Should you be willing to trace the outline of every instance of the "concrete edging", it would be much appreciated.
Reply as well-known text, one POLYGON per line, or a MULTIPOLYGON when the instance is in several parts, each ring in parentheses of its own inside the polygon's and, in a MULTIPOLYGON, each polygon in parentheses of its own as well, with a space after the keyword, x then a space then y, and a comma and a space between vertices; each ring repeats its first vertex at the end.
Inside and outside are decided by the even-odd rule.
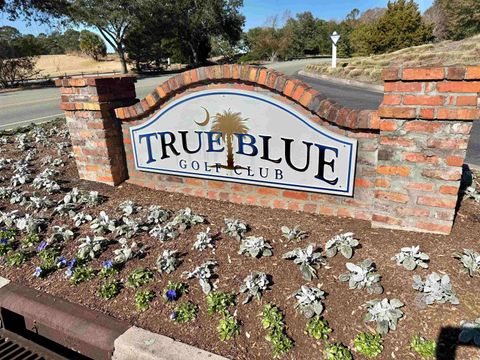
MULTIPOLYGON (((39 320, 35 327, 45 334, 55 335, 42 325, 48 315, 51 320, 48 328, 63 332, 66 324, 72 331, 64 336, 69 338, 68 344, 75 345, 75 351, 87 348, 97 349, 99 348, 110 349, 111 359, 120 360, 129 360, 133 359, 144 360, 229 360, 226 358, 180 342, 159 334, 154 333, 134 326, 126 326, 117 320, 98 311, 92 310, 77 304, 70 303, 66 301, 10 281, 0 275, 0 306, 4 306, 8 309, 26 317, 27 322, 39 320), (68 320, 65 316, 68 307, 67 303, 76 309, 67 314, 68 320), (47 296, 51 298, 47 307, 43 298, 47 296), (21 308, 25 304, 29 309, 21 308), (90 335, 95 332, 95 336, 90 335)), ((99 355, 92 349, 89 354, 83 354, 96 359, 105 359, 104 355, 99 355)))
POLYGON ((353 86, 362 88, 367 89, 371 91, 382 93, 385 91, 383 85, 379 85, 371 84, 350 79, 343 79, 321 74, 318 74, 303 70, 301 70, 297 73, 300 75, 312 78, 324 80, 339 84, 353 86))
POLYGON ((182 343, 165 336, 155 333, 133 326, 115 340, 114 347, 113 360, 129 360, 133 359, 150 360, 228 360, 227 358, 214 354, 192 346, 182 343))

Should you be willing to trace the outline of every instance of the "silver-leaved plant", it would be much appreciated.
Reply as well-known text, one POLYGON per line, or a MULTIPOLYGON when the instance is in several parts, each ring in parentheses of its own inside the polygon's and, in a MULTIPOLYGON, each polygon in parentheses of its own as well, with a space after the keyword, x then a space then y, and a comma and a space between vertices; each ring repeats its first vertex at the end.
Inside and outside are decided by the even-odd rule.
POLYGON ((96 236, 91 238, 88 236, 79 239, 80 244, 78 248, 77 255, 78 259, 82 260, 89 259, 87 258, 93 259, 100 255, 106 248, 109 241, 105 238, 100 236, 96 236))
POLYGON ((381 276, 376 272, 376 268, 374 263, 370 259, 366 259, 357 264, 350 263, 346 263, 346 268, 350 271, 340 275, 339 280, 344 282, 349 281, 349 289, 366 289, 369 294, 379 294, 383 293, 383 288, 380 284, 381 276))
POLYGON ((470 277, 472 277, 477 273, 480 271, 480 253, 474 251, 470 249, 464 249, 463 253, 457 252, 452 255, 456 258, 459 259, 465 269, 468 273, 470 277))
POLYGON ((198 224, 202 224, 205 220, 202 216, 194 213, 189 207, 179 210, 174 218, 171 222, 172 225, 178 228, 179 231, 182 232, 191 227, 198 224))
POLYGON ((316 315, 320 315, 323 311, 324 308, 322 302, 325 298, 325 292, 318 288, 308 286, 304 285, 293 294, 297 301, 295 308, 299 310, 302 314, 308 318, 310 318, 316 315))
POLYGON ((156 262, 156 266, 159 272, 162 273, 166 273, 168 274, 176 270, 176 268, 180 265, 180 261, 179 256, 177 251, 173 250, 164 250, 162 254, 157 258, 156 262))
POLYGON ((90 222, 94 219, 93 218, 90 214, 83 212, 78 212, 80 213, 76 213, 73 217, 73 220, 75 224, 76 227, 78 227, 85 223, 90 222))
POLYGON ((291 228, 284 226, 281 227, 282 235, 289 241, 299 241, 307 237, 308 237, 308 233, 304 231, 303 232, 297 224, 295 227, 291 228))
POLYGON ((124 264, 128 261, 134 258, 142 256, 144 252, 144 248, 140 246, 134 241, 129 244, 127 238, 119 238, 118 243, 122 246, 119 248, 114 250, 114 262, 117 264, 124 264))
POLYGON ((98 217, 91 221, 91 223, 90 227, 94 232, 97 235, 104 235, 108 233, 112 232, 116 230, 116 224, 115 220, 111 220, 107 214, 103 211, 101 211, 98 217))
POLYGON ((414 246, 410 247, 405 247, 401 248, 400 252, 395 255, 390 259, 396 261, 397 265, 402 265, 405 269, 410 271, 414 270, 418 266, 424 268, 428 268, 428 261, 430 260, 429 256, 425 253, 420 251, 419 246, 414 246))
POLYGON ((209 232, 210 232, 210 228, 208 227, 205 232, 199 232, 196 237, 196 241, 194 243, 192 247, 192 249, 200 251, 206 250, 208 248, 214 249, 215 247, 215 236, 211 236, 209 232))
POLYGON ((130 215, 138 213, 139 210, 141 210, 141 207, 137 205, 132 201, 130 200, 126 200, 128 201, 123 201, 123 202, 119 204, 118 209, 121 210, 123 215, 126 216, 130 216, 130 215))
POLYGON ((172 224, 168 223, 164 226, 158 225, 153 228, 148 232, 150 236, 159 240, 162 242, 167 242, 165 241, 173 240, 179 236, 179 233, 177 229, 172 224))
POLYGON ((328 257, 334 257, 339 251, 345 258, 349 259, 352 258, 354 250, 359 245, 359 241, 353 237, 355 236, 351 231, 346 233, 337 235, 327 241, 325 249, 326 255, 328 257))
POLYGON ((250 236, 241 240, 240 248, 238 254, 246 254, 252 257, 257 258, 263 256, 272 256, 272 246, 262 237, 250 236))
POLYGON ((48 242, 50 244, 56 243, 60 243, 71 240, 74 236, 74 232, 71 230, 65 227, 59 226, 53 226, 52 230, 52 234, 49 239, 48 242))
POLYGON ((422 293, 422 300, 425 304, 430 305, 434 303, 444 303, 449 302, 454 305, 459 305, 459 300, 454 291, 448 275, 440 275, 435 272, 433 272, 427 276, 424 282, 419 275, 413 275, 413 283, 412 287, 416 290, 422 293))
POLYGON ((316 248, 316 244, 310 244, 305 248, 297 248, 291 251, 284 254, 281 258, 292 260, 299 266, 301 272, 304 279, 309 281, 316 277, 317 277, 316 270, 313 266, 320 265, 326 265, 326 260, 316 248))
POLYGON ((377 322, 376 331, 380 334, 385 334, 392 330, 392 331, 396 330, 399 319, 403 317, 404 313, 399 309, 405 305, 400 300, 396 299, 390 299, 385 298, 382 300, 372 300, 367 302, 365 306, 367 307, 367 313, 364 318, 365 322, 377 322))
POLYGON ((248 225, 244 222, 238 219, 224 218, 225 226, 222 230, 222 232, 238 241, 241 241, 245 234, 248 230, 248 225))
POLYGON ((243 283, 240 288, 240 293, 246 293, 246 297, 242 303, 242 304, 246 304, 255 298, 259 301, 262 296, 264 291, 268 290, 271 284, 270 280, 266 274, 262 272, 252 272, 244 279, 243 283))
POLYGON ((205 294, 209 294, 213 287, 211 283, 211 279, 213 275, 213 268, 218 264, 214 261, 207 261, 190 272, 184 272, 184 276, 188 279, 197 278, 202 289, 205 294))
POLYGON ((157 205, 151 205, 148 210, 148 214, 147 216, 146 223, 150 225, 156 225, 161 224, 168 220, 172 215, 171 211, 167 210, 164 209, 157 205))

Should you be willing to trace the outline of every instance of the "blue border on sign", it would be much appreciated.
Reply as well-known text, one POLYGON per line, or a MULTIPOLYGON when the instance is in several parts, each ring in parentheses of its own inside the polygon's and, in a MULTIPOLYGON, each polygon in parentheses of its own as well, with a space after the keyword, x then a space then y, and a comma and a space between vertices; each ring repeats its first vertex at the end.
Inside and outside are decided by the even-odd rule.
POLYGON ((215 91, 206 93, 195 95, 171 104, 164 110, 159 113, 144 124, 139 126, 130 128, 131 139, 134 152, 135 165, 137 169, 166 174, 174 174, 189 175, 196 178, 219 179, 224 179, 231 182, 270 184, 277 188, 280 186, 287 186, 302 189, 322 190, 334 193, 349 194, 353 196, 353 192, 350 194, 351 179, 352 173, 352 166, 353 148, 354 142, 349 142, 338 139, 314 127, 292 111, 278 104, 251 94, 237 92, 223 91, 215 91), (166 169, 153 168, 139 165, 137 159, 137 152, 135 138, 135 132, 141 130, 157 121, 165 114, 177 106, 194 99, 212 95, 231 95, 247 97, 262 101, 278 108, 286 112, 299 120, 313 130, 333 140, 349 146, 349 159, 348 170, 347 189, 343 190, 302 185, 275 182, 260 180, 245 180, 223 175, 212 175, 200 174, 192 172, 166 169))

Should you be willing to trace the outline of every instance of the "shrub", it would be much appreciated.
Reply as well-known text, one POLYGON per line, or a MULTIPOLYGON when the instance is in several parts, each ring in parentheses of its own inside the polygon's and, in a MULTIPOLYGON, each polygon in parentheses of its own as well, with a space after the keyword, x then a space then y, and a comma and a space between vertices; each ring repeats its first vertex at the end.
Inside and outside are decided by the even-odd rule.
POLYGON ((120 283, 115 280, 104 283, 99 290, 99 296, 105 300, 109 300, 113 298, 119 294, 120 290, 120 283))
POLYGON ((216 292, 210 292, 206 298, 208 308, 207 312, 211 315, 212 314, 217 313, 225 315, 228 311, 229 307, 235 306, 236 300, 236 295, 232 293, 216 292))
POLYGON ((376 357, 382 353, 383 349, 383 342, 382 338, 380 334, 373 334, 369 332, 360 332, 356 337, 354 341, 354 347, 356 351, 363 355, 367 357, 376 357))
POLYGON ((135 305, 137 309, 138 310, 143 312, 149 309, 149 303, 154 299, 156 295, 154 291, 150 290, 145 290, 143 291, 138 291, 135 295, 135 305))
POLYGON ((351 360, 353 359, 352 355, 350 351, 347 347, 340 343, 335 343, 333 344, 326 344, 324 351, 324 355, 325 355, 324 359, 327 360, 351 360))
POLYGON ((284 355, 293 348, 294 342, 286 333, 286 327, 283 319, 283 315, 276 305, 270 304, 265 304, 261 315, 263 328, 267 330, 266 340, 272 343, 273 349, 272 354, 274 358, 280 357, 284 355))
POLYGON ((197 316, 198 312, 198 306, 195 304, 189 301, 181 303, 178 307, 177 307, 172 315, 173 320, 178 323, 183 323, 195 320, 197 316))
POLYGON ((307 323, 305 333, 317 340, 328 340, 328 337, 332 330, 328 325, 327 321, 321 318, 318 314, 310 319, 307 323))
POLYGON ((130 273, 127 279, 127 286, 135 288, 137 288, 143 285, 147 284, 152 280, 154 276, 153 273, 150 269, 144 268, 137 268, 130 273))
POLYGON ((435 357, 436 351, 436 342, 433 340, 428 340, 421 336, 417 334, 418 335, 414 335, 410 344, 410 347, 423 358, 426 358, 435 357))
POLYGON ((228 314, 224 314, 223 318, 219 320, 219 324, 217 328, 219 335, 221 341, 225 341, 229 340, 235 336, 239 335, 240 331, 240 324, 237 318, 232 315, 228 314))

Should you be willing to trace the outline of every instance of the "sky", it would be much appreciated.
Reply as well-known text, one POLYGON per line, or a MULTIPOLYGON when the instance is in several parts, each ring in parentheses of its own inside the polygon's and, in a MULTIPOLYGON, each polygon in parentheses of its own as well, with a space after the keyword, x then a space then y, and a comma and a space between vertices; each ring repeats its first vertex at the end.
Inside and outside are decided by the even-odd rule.
MULTIPOLYGON (((317 17, 326 20, 342 20, 352 9, 357 8, 362 12, 370 8, 379 7, 385 7, 389 0, 288 0, 244 0, 244 5, 242 13, 246 16, 245 30, 255 27, 265 25, 268 18, 277 15, 281 18, 283 14, 287 11, 293 16, 299 12, 310 11, 317 17)), ((10 25, 16 27, 21 33, 38 35, 40 32, 49 33, 56 29, 44 25, 33 23, 29 24, 23 20, 19 20, 12 22, 8 20, 4 14, 0 13, 0 26, 10 25)), ((432 5, 433 0, 416 0, 422 12, 432 5)))

